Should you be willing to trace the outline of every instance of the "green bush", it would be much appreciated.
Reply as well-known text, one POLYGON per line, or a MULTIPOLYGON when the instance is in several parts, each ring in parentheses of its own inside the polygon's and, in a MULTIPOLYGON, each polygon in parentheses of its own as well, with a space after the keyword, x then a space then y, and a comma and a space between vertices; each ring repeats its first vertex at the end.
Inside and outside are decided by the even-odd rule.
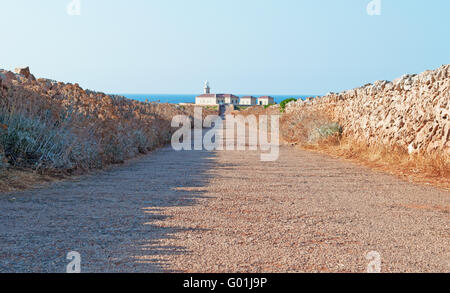
POLYGON ((336 135, 340 136, 342 134, 343 130, 341 126, 337 123, 330 123, 320 126, 318 129, 319 136, 323 139, 331 136, 336 135))
POLYGON ((266 109, 271 106, 276 105, 274 103, 272 104, 264 105, 264 109, 266 109))
POLYGON ((33 169, 61 169, 68 170, 77 167, 84 167, 96 160, 96 144, 94 140, 87 138, 81 142, 77 138, 77 137, 70 129, 71 118, 67 117, 61 117, 56 120, 52 119, 48 113, 43 112, 41 116, 37 116, 31 117, 26 114, 19 111, 15 113, 3 109, 0 113, 0 124, 8 125, 7 129, 0 133, 0 150, 4 151, 3 156, 10 165, 18 167, 29 167, 33 169))
POLYGON ((286 105, 291 102, 296 101, 298 100, 294 98, 290 98, 283 100, 280 104, 280 111, 282 114, 285 110, 286 105))
POLYGON ((8 126, 8 130, 3 132, 0 136, 0 143, 10 163, 16 166, 27 167, 37 167, 40 165, 50 165, 55 167, 59 167, 65 165, 67 159, 66 152, 67 147, 65 144, 72 139, 70 135, 62 129, 60 130, 37 119, 28 118, 20 115, 0 115, 0 121, 8 126))
POLYGON ((103 157, 102 162, 110 163, 114 164, 123 163, 126 157, 126 152, 125 154, 126 149, 121 145, 122 142, 120 138, 113 134, 103 148, 103 157))

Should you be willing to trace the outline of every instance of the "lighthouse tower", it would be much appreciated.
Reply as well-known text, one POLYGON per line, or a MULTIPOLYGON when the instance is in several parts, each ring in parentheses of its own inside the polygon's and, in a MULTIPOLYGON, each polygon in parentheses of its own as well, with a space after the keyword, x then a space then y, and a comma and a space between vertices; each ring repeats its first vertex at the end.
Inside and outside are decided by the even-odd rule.
POLYGON ((210 88, 209 83, 207 80, 205 83, 204 90, 204 94, 210 94, 210 88))

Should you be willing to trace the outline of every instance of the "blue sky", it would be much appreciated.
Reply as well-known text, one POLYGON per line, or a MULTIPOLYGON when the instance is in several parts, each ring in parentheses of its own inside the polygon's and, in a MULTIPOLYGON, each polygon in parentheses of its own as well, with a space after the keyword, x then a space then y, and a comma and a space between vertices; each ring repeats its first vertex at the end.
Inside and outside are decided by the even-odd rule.
POLYGON ((73 83, 77 82, 83 87, 111 93, 200 93, 205 80, 209 80, 214 92, 229 92, 239 94, 323 94, 330 91, 339 91, 359 86, 380 79, 393 79, 405 73, 416 73, 450 63, 450 17, 450 0, 381 0, 381 16, 369 16, 365 10, 370 0, 176 0, 81 0, 81 16, 69 16, 65 8, 72 0, 0 0, 0 22, 1 26, 0 67, 11 70, 18 66, 29 65, 34 75, 73 83))

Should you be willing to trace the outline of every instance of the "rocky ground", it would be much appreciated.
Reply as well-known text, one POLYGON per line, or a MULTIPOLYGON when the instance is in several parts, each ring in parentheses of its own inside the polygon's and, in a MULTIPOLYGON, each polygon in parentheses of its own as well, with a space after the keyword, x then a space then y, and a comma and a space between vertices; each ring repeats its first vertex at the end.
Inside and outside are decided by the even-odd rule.
POLYGON ((369 262, 366 258, 368 252, 377 251, 381 256, 381 271, 386 272, 449 272, 450 251, 449 247, 450 193, 432 187, 413 184, 336 159, 286 146, 281 148, 279 161, 262 163, 258 152, 229 151, 225 152, 188 151, 176 152, 168 147, 116 168, 33 190, 0 195, 0 272, 66 272, 67 252, 76 251, 81 254, 81 272, 365 272, 369 262))

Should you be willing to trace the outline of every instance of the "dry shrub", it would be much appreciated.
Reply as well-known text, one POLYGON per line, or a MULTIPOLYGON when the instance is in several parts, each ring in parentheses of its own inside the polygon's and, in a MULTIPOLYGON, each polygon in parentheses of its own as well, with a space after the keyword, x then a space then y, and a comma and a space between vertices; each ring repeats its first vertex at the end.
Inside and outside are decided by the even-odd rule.
POLYGON ((267 107, 263 107, 258 105, 256 106, 247 107, 241 110, 237 110, 233 112, 235 113, 233 114, 246 116, 250 115, 254 115, 257 117, 260 115, 280 115, 279 105, 272 105, 267 107))
POLYGON ((122 162, 141 153, 146 153, 170 141, 172 130, 170 125, 173 115, 191 115, 192 109, 187 110, 176 105, 138 102, 118 96, 109 96, 105 94, 84 90, 77 85, 59 83, 43 79, 35 81, 19 79, 14 81, 7 87, 0 87, 0 167, 7 161, 11 168, 24 168, 47 173, 51 172, 76 173, 95 168, 101 168, 109 164, 122 162))
POLYGON ((343 129, 320 111, 309 111, 294 111, 283 115, 281 121, 281 135, 284 142, 293 145, 299 145, 301 148, 328 154, 333 156, 347 159, 364 165, 376 169, 391 173, 414 181, 430 183, 450 190, 450 158, 444 154, 436 153, 429 154, 423 153, 409 154, 407 149, 397 145, 369 144, 360 140, 356 139, 350 134, 343 135, 343 129))
MULTIPOLYGON (((271 105, 265 108, 261 106, 257 105, 259 106, 253 106, 240 110, 236 110, 231 113, 231 114, 235 116, 237 115, 241 115, 245 117, 250 115, 254 115, 257 119, 259 122, 259 116, 264 115, 270 117, 270 115, 278 115, 281 117, 279 106, 280 105, 271 105)), ((270 119, 269 117, 268 122, 270 122, 270 119)))
POLYGON ((342 128, 337 124, 322 114, 317 112, 307 112, 295 111, 282 116, 280 123, 281 127, 281 136, 284 142, 295 145, 301 145, 317 143, 318 141, 329 137, 330 136, 340 136, 342 132, 342 128))
POLYGON ((450 158, 439 153, 427 154, 421 153, 409 154, 407 150, 399 146, 395 145, 388 146, 380 144, 376 145, 371 145, 354 139, 350 137, 340 137, 332 136, 327 139, 322 140, 315 144, 302 145, 304 149, 316 151, 338 157, 344 158, 364 165, 368 167, 393 174, 413 181, 432 184, 446 189, 450 189, 450 158))

